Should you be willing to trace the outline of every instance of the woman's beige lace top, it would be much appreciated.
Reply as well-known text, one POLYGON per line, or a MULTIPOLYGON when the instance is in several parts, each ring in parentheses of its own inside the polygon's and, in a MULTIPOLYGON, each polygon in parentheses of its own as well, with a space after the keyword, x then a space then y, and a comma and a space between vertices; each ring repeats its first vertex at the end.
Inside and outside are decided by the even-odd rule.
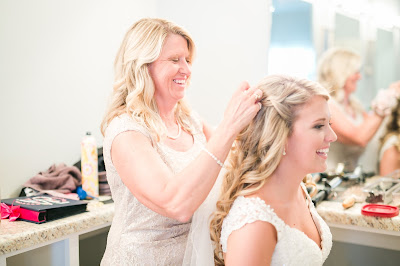
MULTIPOLYGON (((190 227, 190 222, 186 223, 182 223, 176 220, 165 217, 151 210, 138 201, 122 181, 115 168, 112 162, 110 153, 113 140, 119 134, 126 131, 136 131, 141 133, 151 140, 150 135, 147 129, 137 123, 130 117, 126 114, 114 118, 107 128, 103 144, 104 158, 107 174, 107 178, 115 205, 115 213, 108 236, 106 249, 101 265, 181 265, 185 251, 187 237, 190 227)), ((201 145, 205 144, 206 140, 202 130, 202 125, 198 117, 192 114, 192 125, 195 130, 193 134, 194 142, 193 146, 186 152, 182 152, 176 151, 162 143, 152 143, 155 148, 166 165, 170 168, 173 173, 178 173, 197 157, 201 151, 201 145)))

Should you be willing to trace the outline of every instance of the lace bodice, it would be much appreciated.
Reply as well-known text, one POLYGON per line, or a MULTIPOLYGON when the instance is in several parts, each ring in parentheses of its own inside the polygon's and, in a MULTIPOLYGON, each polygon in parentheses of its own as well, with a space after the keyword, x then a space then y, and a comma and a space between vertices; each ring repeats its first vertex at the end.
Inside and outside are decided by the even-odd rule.
POLYGON ((223 222, 220 240, 222 246, 223 252, 227 252, 227 243, 229 235, 235 230, 239 229, 245 225, 257 221, 264 221, 273 225, 277 232, 277 243, 271 261, 271 265, 297 265, 301 266, 304 265, 315 266, 323 264, 330 252, 332 245, 332 236, 329 227, 317 213, 311 200, 307 193, 307 200, 310 212, 320 234, 322 251, 318 245, 303 232, 284 223, 284 221, 278 217, 272 208, 261 199, 257 197, 247 197, 240 196, 235 200, 229 213, 223 222))
MULTIPOLYGON (((125 114, 113 119, 106 131, 103 146, 104 159, 107 172, 107 176, 115 206, 115 212, 111 227, 108 236, 106 249, 101 265, 181 265, 185 251, 188 233, 190 228, 190 222, 186 223, 182 223, 176 220, 165 217, 149 209, 137 200, 130 191, 123 183, 114 166, 111 159, 111 146, 114 139, 118 134, 127 131, 136 131, 142 133, 151 140, 148 130, 135 122, 127 115, 125 114)), ((201 145, 205 144, 206 140, 202 130, 202 126, 200 121, 196 115, 192 115, 192 124, 195 131, 193 132, 194 144, 188 151, 184 152, 176 151, 161 143, 151 142, 166 165, 175 173, 179 172, 198 156, 201 151, 201 145)))

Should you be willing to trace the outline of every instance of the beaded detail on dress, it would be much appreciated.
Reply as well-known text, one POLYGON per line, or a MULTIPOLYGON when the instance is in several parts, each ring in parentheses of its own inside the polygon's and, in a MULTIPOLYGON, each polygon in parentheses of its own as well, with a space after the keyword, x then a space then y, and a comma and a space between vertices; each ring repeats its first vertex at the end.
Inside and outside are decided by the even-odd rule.
MULTIPOLYGON (((301 265, 319 266, 323 264, 330 252, 332 245, 332 236, 329 228, 322 218, 318 214, 310 198, 307 193, 307 201, 310 212, 320 234, 322 251, 318 245, 303 232, 284 223, 284 221, 278 217, 272 208, 261 199, 257 197, 247 197, 240 196, 235 200, 229 213, 226 217, 223 222, 221 233, 220 242, 222 246, 223 252, 227 252, 227 243, 229 235, 235 230, 239 229, 245 225, 259 220, 267 222, 273 225, 277 232, 277 243, 271 261, 271 265, 301 265)), ((302 184, 303 189, 306 191, 304 185, 302 184)))
MULTIPOLYGON (((107 171, 107 176, 115 206, 115 212, 111 227, 108 235, 106 250, 102 260, 101 265, 181 265, 185 251, 188 233, 190 228, 190 222, 182 223, 178 221, 161 215, 151 210, 138 201, 123 183, 114 166, 111 159, 111 146, 114 139, 118 134, 127 131, 136 131, 141 133, 151 140, 150 134, 146 128, 138 124, 130 117, 126 114, 114 118, 107 128, 103 145, 105 166, 107 171)), ((205 144, 206 140, 202 130, 202 125, 197 116, 192 115, 192 124, 195 131, 193 134, 194 142, 192 146, 188 151, 182 152, 176 151, 161 143, 156 143, 152 142, 153 147, 155 148, 166 165, 170 168, 173 173, 178 173, 197 157, 201 151, 201 145, 205 144)))

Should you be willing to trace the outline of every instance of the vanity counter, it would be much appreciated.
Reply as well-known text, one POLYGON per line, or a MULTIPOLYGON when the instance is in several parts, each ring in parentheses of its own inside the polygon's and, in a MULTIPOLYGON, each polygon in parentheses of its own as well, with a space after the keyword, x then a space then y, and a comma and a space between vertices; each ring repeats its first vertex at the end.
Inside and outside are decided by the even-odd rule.
MULTIPOLYGON (((57 220, 41 224, 36 224, 22 221, 10 222, 6 219, 1 221, 0 236, 0 266, 6 266, 6 258, 44 246, 53 244, 57 242, 64 241, 66 246, 65 251, 66 265, 79 265, 79 236, 85 234, 104 228, 108 228, 111 224, 114 213, 114 203, 99 206, 89 204, 87 212, 57 220)), ((342 207, 341 202, 329 201, 324 201, 317 205, 317 211, 330 227, 335 241, 364 245, 389 249, 400 250, 400 216, 389 218, 380 218, 369 216, 365 216, 361 214, 361 209, 364 204, 357 203, 352 207, 346 210, 342 207)))
POLYGON ((357 203, 352 207, 348 209, 343 209, 341 202, 327 201, 323 201, 317 206, 317 210, 320 215, 327 223, 336 224, 356 226, 368 229, 386 230, 387 231, 400 232, 400 217, 399 215, 392 218, 383 218, 370 216, 366 216, 361 213, 361 208, 367 203, 357 203))
POLYGON ((56 243, 61 242, 65 245, 65 265, 79 265, 79 236, 101 229, 110 227, 114 212, 114 204, 101 204, 94 202, 88 204, 88 211, 83 213, 41 224, 37 224, 23 221, 17 221, 11 222, 7 219, 1 221, 0 234, 0 266, 6 266, 6 258, 28 251, 56 243))
POLYGON ((361 215, 361 207, 368 203, 355 203, 355 205, 348 209, 343 209, 341 202, 333 201, 324 201, 317 205, 317 211, 322 218, 326 221, 330 228, 333 236, 333 240, 343 242, 380 248, 395 250, 400 250, 400 215, 390 218, 384 218, 361 215))

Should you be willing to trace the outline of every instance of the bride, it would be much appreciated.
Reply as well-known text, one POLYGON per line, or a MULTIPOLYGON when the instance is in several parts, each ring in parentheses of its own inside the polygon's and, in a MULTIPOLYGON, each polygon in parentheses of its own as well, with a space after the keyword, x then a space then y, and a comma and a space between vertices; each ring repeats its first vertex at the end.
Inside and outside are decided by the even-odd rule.
POLYGON ((332 245, 332 237, 329 228, 316 211, 301 179, 309 173, 326 171, 327 154, 331 143, 337 139, 330 126, 330 113, 328 105, 329 93, 318 83, 296 78, 275 75, 264 78, 257 87, 263 91, 261 102, 263 106, 251 123, 238 136, 229 157, 229 163, 224 174, 218 180, 222 187, 222 191, 216 184, 212 192, 193 218, 187 253, 191 253, 191 265, 237 265, 322 265, 329 253, 332 245), (218 193, 220 192, 216 210, 212 213, 210 225, 212 244, 204 227, 209 223, 206 204, 211 211, 218 193))

